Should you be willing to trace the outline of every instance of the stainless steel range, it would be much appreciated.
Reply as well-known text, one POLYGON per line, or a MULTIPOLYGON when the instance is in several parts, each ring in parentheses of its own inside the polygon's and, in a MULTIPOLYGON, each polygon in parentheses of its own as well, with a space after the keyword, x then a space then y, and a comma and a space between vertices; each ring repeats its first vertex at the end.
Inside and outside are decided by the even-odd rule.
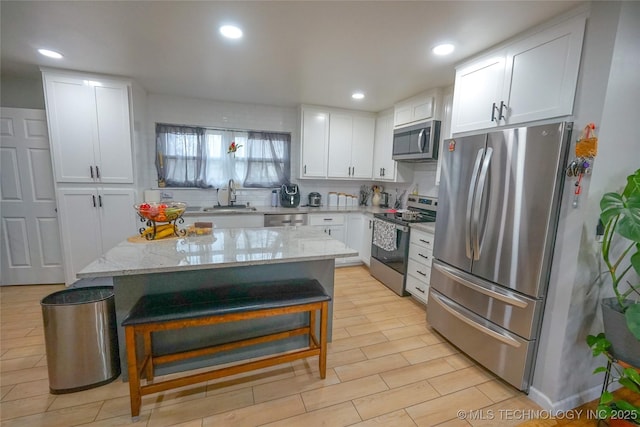
POLYGON ((410 195, 408 198, 407 209, 375 214, 370 265, 370 274, 376 278, 400 296, 410 295, 405 290, 405 275, 407 268, 409 246, 410 224, 420 222, 432 222, 436 221, 437 198, 417 195, 410 195))

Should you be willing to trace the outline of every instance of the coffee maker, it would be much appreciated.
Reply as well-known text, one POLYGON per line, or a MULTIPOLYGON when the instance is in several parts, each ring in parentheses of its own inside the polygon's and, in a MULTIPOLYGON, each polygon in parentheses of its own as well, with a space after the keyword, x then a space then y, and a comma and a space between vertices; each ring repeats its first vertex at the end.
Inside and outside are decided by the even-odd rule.
POLYGON ((299 206, 300 200, 300 194, 299 187, 295 184, 283 184, 281 188, 280 195, 280 203, 282 207, 290 207, 294 208, 299 206))

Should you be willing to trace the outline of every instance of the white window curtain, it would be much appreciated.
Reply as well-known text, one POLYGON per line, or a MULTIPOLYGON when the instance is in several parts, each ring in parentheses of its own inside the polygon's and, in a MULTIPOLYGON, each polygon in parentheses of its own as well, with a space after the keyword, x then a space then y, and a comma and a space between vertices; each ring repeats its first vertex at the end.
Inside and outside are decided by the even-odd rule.
POLYGON ((214 187, 219 188, 227 186, 230 179, 247 188, 269 188, 278 186, 289 181, 290 173, 290 135, 282 133, 227 130, 157 124, 156 129, 156 144, 157 150, 156 163, 159 182, 164 181, 165 185, 171 187, 199 187, 203 188, 214 187), (237 148, 231 151, 232 144, 237 148))

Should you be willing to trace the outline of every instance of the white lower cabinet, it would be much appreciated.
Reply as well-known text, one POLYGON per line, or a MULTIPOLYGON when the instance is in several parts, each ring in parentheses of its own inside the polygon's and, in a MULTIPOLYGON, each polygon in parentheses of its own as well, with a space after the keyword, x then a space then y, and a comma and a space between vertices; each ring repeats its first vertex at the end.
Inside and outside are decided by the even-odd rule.
POLYGON ((362 235, 360 257, 363 263, 370 267, 371 249, 373 230, 373 214, 363 214, 362 235))
MULTIPOLYGON (((317 228, 336 239, 346 244, 346 236, 345 229, 346 219, 344 214, 326 213, 328 214, 308 214, 308 224, 317 228)), ((343 264, 347 263, 346 258, 336 258, 336 264, 343 264)))
POLYGON ((409 258, 408 262, 406 281, 406 290, 413 296, 420 301, 426 304, 428 295, 433 252, 433 244, 434 234, 411 228, 410 236, 409 258))
POLYGON ((61 240, 64 251, 65 275, 65 283, 70 284, 77 280, 76 273, 110 249, 127 238, 136 235, 139 224, 133 206, 135 202, 135 190, 129 189, 86 187, 79 188, 59 188, 57 192, 57 199, 59 212, 61 240))

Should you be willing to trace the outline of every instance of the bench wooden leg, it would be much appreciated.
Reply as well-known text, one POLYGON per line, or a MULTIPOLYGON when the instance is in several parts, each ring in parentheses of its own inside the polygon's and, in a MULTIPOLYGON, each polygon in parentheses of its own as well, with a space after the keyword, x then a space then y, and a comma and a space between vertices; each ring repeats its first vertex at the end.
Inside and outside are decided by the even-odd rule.
POLYGON ((318 310, 311 310, 307 313, 309 313, 309 347, 311 348, 315 347, 317 340, 313 338, 315 338, 316 330, 316 311, 318 310))
POLYGON ((327 346, 327 333, 328 311, 328 302, 323 302, 321 310, 320 331, 320 344, 319 367, 320 375, 321 379, 326 379, 326 368, 327 346))
POLYGON ((154 371, 152 351, 151 332, 145 331, 143 335, 144 347, 144 356, 146 360, 145 371, 145 377, 147 382, 153 381, 154 377, 154 371))
POLYGON ((140 379, 138 368, 136 345, 136 340, 134 327, 128 325, 125 329, 125 335, 127 358, 129 379, 131 414, 132 417, 138 417, 140 412, 141 404, 140 379))

